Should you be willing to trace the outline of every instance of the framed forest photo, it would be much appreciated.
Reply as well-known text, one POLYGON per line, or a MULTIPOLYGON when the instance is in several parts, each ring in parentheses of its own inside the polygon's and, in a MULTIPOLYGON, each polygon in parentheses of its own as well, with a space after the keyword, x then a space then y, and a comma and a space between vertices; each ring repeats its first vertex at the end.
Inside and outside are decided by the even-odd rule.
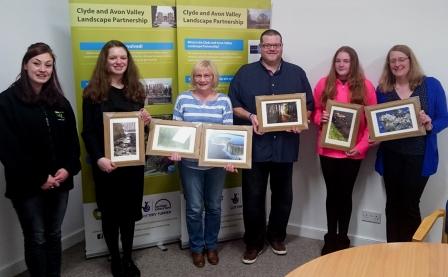
POLYGON ((419 97, 412 97, 408 99, 389 102, 365 107, 365 112, 368 124, 369 134, 371 139, 377 141, 382 141, 391 140, 409 137, 421 136, 426 134, 426 130, 419 122, 418 117, 420 110, 420 102, 419 97))
POLYGON ((206 166, 223 167, 229 163, 233 165, 237 168, 251 168, 252 135, 252 126, 234 125, 203 124, 201 144, 201 154, 199 160, 199 166, 206 166))
POLYGON ((359 116, 362 111, 362 105, 342 103, 331 100, 327 100, 326 110, 329 115, 329 119, 327 123, 323 125, 321 136, 321 146, 323 147, 347 151, 353 148, 356 142, 359 126, 359 116))
POLYGON ((125 166, 144 165, 145 161, 144 140, 144 127, 143 120, 140 119, 139 112, 107 112, 103 114, 104 135, 105 155, 108 158, 119 167, 125 166))
POLYGON ((201 134, 201 128, 202 124, 180 121, 153 119, 150 125, 150 131, 147 144, 146 154, 150 155, 169 156, 173 153, 178 153, 181 157, 190 158, 199 158, 199 153, 201 134))
POLYGON ((308 129, 308 125, 305 93, 292 93, 290 94, 269 95, 255 96, 256 103, 257 117, 259 124, 259 131, 263 132, 282 131, 289 130, 296 126, 300 129, 308 129))

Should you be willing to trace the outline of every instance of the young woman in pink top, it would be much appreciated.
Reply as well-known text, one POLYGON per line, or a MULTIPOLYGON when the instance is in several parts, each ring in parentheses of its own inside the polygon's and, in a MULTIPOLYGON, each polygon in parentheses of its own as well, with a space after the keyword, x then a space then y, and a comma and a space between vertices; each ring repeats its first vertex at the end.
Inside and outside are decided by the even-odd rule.
POLYGON ((371 82, 365 78, 363 71, 360 65, 357 53, 353 48, 344 45, 335 52, 329 74, 318 82, 314 90, 314 98, 315 108, 312 121, 320 128, 317 143, 317 150, 320 157, 321 166, 327 190, 326 207, 328 232, 324 237, 325 243, 321 253, 324 255, 342 249, 348 248, 350 244, 347 234, 352 210, 352 193, 361 162, 365 157, 369 146, 367 124, 363 113, 361 113, 359 129, 355 146, 348 151, 344 151, 325 148, 320 145, 320 140, 322 125, 329 121, 329 115, 325 110, 326 104, 329 99, 340 102, 367 105, 376 104, 375 90, 371 82))

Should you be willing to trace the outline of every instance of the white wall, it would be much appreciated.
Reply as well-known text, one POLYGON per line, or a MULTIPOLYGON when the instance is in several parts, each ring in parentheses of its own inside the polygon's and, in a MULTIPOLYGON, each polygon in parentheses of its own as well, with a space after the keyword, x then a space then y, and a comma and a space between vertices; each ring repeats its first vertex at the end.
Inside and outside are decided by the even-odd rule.
MULTIPOLYGON (((343 45, 349 45, 356 49, 368 78, 376 85, 388 50, 395 44, 408 44, 414 51, 427 75, 436 76, 448 92, 447 58, 448 40, 446 33, 448 4, 447 0, 433 0, 425 2, 417 0, 379 0, 375 1, 355 0, 328 1, 324 0, 304 1, 274 1, 272 26, 283 34, 285 59, 293 62, 303 67, 307 73, 312 86, 329 71, 331 59, 336 49, 343 45)), ((316 130, 313 128, 302 136, 300 159, 295 166, 294 185, 294 201, 289 232, 321 239, 326 230, 325 201, 326 191, 315 150, 316 130)), ((355 244, 385 240, 385 195, 382 179, 373 171, 376 149, 372 149, 363 164, 355 186, 353 197, 353 211, 349 233, 353 235, 355 244), (360 212, 365 209, 382 213, 382 224, 365 223, 360 220, 360 212)), ((421 200, 421 209, 424 216, 434 209, 443 206, 447 198, 447 173, 448 169, 447 144, 448 132, 444 131, 439 137, 440 163, 438 173, 430 178, 421 200)), ((431 236, 431 241, 439 241, 440 230, 431 236)))
MULTIPOLYGON (((446 68, 448 41, 444 27, 448 26, 448 2, 444 0, 432 0, 424 2, 419 0, 371 1, 361 0, 315 1, 273 0, 273 27, 283 33, 285 46, 284 53, 285 59, 298 64, 306 70, 312 86, 316 84, 317 80, 328 72, 330 60, 336 49, 342 45, 350 45, 356 49, 369 79, 376 85, 387 50, 394 44, 405 43, 412 47, 428 75, 436 76, 448 91, 448 79, 446 68)), ((58 72, 65 92, 75 108, 71 47, 69 27, 68 1, 43 0, 38 2, 31 0, 3 1, 0 22, 0 36, 3 40, 0 73, 0 90, 6 89, 14 80, 20 69, 20 61, 28 45, 37 41, 44 41, 50 44, 56 52, 58 72)), ((324 202, 325 188, 315 152, 316 131, 312 129, 302 136, 300 160, 295 166, 294 185, 294 202, 290 222, 290 232, 316 238, 322 238, 326 225, 324 202)), ((363 164, 355 187, 353 213, 350 232, 354 237, 354 244, 385 240, 384 211, 384 191, 381 179, 373 170, 375 151, 373 149, 363 164), (383 224, 379 225, 361 222, 358 216, 363 208, 383 213, 383 224)), ((0 276, 10 276, 24 269, 21 231, 9 200, 0 196, 0 272, 0 276)), ((440 164, 438 173, 430 178, 421 205, 423 214, 442 206, 447 198, 446 182, 448 169, 447 144, 448 134, 445 130, 439 137, 440 164)), ((63 228, 64 242, 67 246, 81 240, 83 227, 80 185, 71 193, 69 205, 63 228)), ((0 173, 0 194, 4 192, 5 183, 2 167, 0 173)), ((438 234, 430 238, 436 242, 438 234)))
MULTIPOLYGON (((21 0, 19 1, 2 1, 2 14, 0 18, 0 36, 2 40, 2 48, 0 74, 0 91, 4 90, 13 82, 20 71, 20 64, 27 47, 32 43, 40 41, 48 43, 53 49, 57 56, 57 69, 64 92, 75 108, 71 46, 68 7, 68 1, 57 1, 47 0, 43 1, 21 0)), ((3 168, 0 163, 0 212, 0 276, 12 276, 26 269, 23 258, 23 241, 20 227, 15 213, 9 200, 4 197, 5 185, 3 168)), ((75 180, 75 189, 71 191, 69 205, 63 226, 63 245, 67 247, 83 239, 83 220, 82 213, 80 180, 79 175, 75 180)), ((23 172, 26 174, 26 167, 23 172)))

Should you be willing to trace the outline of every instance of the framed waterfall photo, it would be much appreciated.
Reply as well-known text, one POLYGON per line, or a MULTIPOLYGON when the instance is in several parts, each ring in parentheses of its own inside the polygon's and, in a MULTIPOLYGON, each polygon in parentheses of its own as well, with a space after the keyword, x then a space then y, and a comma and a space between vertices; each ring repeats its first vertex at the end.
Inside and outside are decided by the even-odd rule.
POLYGON ((105 112, 103 115, 104 135, 105 157, 109 159, 119 167, 138 165, 144 165, 145 161, 144 140, 144 127, 143 120, 140 119, 139 112, 105 112))

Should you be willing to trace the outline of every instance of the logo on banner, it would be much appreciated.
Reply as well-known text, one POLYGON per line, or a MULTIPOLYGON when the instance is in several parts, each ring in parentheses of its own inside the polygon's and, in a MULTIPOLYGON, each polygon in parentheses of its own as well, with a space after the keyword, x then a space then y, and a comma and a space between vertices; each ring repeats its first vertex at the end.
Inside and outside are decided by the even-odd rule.
POLYGON ((233 205, 232 204, 231 210, 240 209, 242 208, 242 202, 241 204, 239 193, 233 193, 233 197, 229 200, 231 200, 233 205))
POLYGON ((142 205, 142 209, 144 213, 143 217, 152 217, 166 215, 171 214, 172 205, 170 201, 164 198, 157 200, 153 205, 152 201, 145 201, 145 203, 143 207, 142 205))
POLYGON ((149 212, 151 209, 149 202, 150 201, 145 201, 145 204, 142 208, 143 211, 145 212, 149 212))

